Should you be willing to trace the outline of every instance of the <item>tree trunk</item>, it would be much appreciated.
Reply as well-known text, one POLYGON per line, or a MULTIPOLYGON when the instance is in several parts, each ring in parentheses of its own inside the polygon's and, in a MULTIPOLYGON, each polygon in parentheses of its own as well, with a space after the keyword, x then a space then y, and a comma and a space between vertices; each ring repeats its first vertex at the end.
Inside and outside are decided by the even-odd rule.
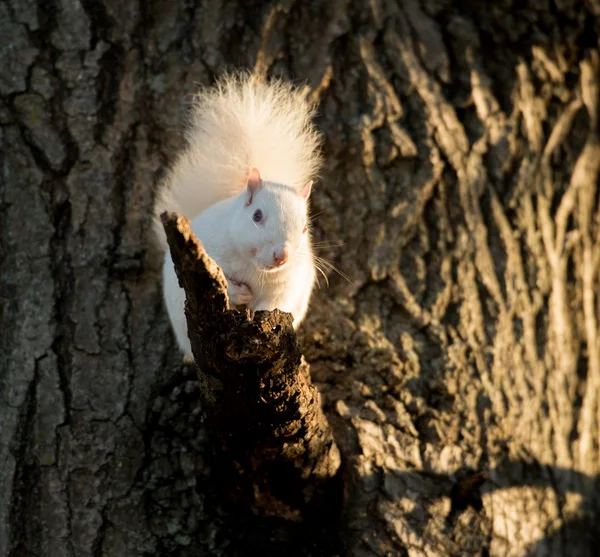
POLYGON ((597 0, 536 2, 416 0, 365 2, 263 2, 83 0, 0 0, 0 557, 133 557, 249 555, 249 548, 262 546, 264 555, 428 555, 592 556, 600 543, 600 212, 598 114, 600 5, 597 0), (196 372, 181 362, 161 298, 160 257, 150 235, 154 185, 180 145, 180 114, 198 83, 208 83, 226 67, 246 67, 308 83, 320 105, 319 126, 326 136, 326 166, 312 197, 316 241, 329 242, 319 253, 351 279, 332 274, 315 294, 299 338, 342 456, 345 506, 325 537, 289 542, 257 521, 253 537, 237 525, 214 482, 196 372))

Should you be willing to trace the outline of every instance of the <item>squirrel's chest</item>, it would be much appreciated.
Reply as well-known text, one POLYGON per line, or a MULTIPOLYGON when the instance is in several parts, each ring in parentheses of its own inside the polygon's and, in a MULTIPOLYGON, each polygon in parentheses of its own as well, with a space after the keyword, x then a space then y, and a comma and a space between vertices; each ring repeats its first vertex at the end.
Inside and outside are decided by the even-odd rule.
POLYGON ((289 281, 286 276, 282 276, 260 273, 249 273, 243 281, 250 287, 256 300, 277 300, 283 298, 289 287, 289 281))

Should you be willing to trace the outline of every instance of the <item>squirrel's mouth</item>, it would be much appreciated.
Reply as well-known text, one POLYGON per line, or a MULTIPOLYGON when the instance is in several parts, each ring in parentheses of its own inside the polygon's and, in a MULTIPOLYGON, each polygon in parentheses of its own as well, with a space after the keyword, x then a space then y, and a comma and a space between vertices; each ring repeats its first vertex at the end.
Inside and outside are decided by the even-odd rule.
POLYGON ((282 265, 263 265, 262 268, 263 271, 271 273, 278 271, 287 266, 284 264, 280 264, 282 265))

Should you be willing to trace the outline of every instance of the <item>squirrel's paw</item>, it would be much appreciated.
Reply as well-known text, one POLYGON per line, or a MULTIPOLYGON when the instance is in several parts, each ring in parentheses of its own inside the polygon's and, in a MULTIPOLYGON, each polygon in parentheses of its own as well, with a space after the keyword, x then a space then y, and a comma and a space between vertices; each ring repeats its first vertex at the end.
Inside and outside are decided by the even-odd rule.
POLYGON ((232 306, 240 306, 247 305, 253 300, 253 294, 251 288, 247 284, 228 279, 227 278, 228 286, 228 297, 232 306))

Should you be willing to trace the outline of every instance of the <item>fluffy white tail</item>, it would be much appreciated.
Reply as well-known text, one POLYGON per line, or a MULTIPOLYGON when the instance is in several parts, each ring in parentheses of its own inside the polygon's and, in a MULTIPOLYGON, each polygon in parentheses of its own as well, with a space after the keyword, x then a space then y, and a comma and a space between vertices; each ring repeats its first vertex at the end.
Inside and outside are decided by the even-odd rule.
POLYGON ((155 207, 155 215, 160 237, 165 238, 159 216, 164 211, 176 211, 191 219, 218 201, 238 194, 244 188, 250 167, 258 168, 264 180, 281 183, 298 189, 314 177, 321 164, 320 137, 312 123, 314 108, 306 99, 306 91, 281 81, 265 82, 253 74, 238 73, 223 76, 214 87, 201 90, 194 98, 185 134, 187 145, 160 186, 155 207))

